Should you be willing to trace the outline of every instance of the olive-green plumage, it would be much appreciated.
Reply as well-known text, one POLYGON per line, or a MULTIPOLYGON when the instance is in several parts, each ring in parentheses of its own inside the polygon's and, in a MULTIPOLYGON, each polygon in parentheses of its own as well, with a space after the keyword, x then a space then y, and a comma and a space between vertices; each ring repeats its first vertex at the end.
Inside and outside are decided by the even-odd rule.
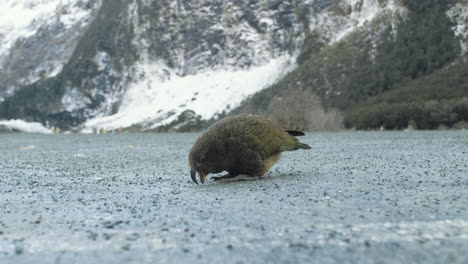
POLYGON ((189 156, 189 164, 191 168, 191 175, 194 182, 197 183, 195 176, 197 171, 200 175, 200 180, 204 183, 206 175, 210 173, 219 173, 226 170, 228 174, 222 177, 213 177, 216 179, 225 179, 229 178, 234 179, 239 175, 254 177, 260 177, 266 174, 271 167, 279 160, 280 153, 284 151, 291 151, 299 149, 310 149, 308 145, 299 142, 294 136, 305 135, 299 131, 285 130, 278 125, 266 119, 257 116, 244 114, 225 118, 216 122, 203 134, 199 137, 193 146, 189 156))

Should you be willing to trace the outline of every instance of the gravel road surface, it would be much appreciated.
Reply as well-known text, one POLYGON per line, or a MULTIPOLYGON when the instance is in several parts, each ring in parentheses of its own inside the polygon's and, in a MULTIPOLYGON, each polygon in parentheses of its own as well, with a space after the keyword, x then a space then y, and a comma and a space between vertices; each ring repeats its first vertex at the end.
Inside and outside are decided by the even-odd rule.
POLYGON ((0 134, 0 263, 303 263, 468 263, 468 131, 442 131, 438 132, 356 132, 310 133, 300 140, 311 145, 313 149, 286 153, 265 179, 251 182, 194 184, 190 180, 187 155, 198 134, 52 135, 16 134, 0 134))

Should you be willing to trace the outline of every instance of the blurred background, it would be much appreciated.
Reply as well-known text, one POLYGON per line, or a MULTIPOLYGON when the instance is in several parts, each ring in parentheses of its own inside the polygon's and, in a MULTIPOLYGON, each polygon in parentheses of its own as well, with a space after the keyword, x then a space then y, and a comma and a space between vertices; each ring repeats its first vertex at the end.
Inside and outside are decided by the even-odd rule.
POLYGON ((251 113, 261 115, 292 129, 313 130, 363 129, 374 130, 405 129, 468 129, 468 2, 451 0, 237 0, 233 1, 213 0, 1 0, 0 7, 0 129, 50 133, 64 131, 91 133, 151 131, 172 132, 199 131, 223 116, 240 113, 251 113))

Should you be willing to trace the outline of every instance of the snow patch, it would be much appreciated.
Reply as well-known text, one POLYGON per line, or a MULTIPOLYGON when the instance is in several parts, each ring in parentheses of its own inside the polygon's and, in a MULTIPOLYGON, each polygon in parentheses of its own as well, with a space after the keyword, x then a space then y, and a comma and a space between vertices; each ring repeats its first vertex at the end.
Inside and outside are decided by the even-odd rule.
POLYGON ((0 3, 0 54, 3 54, 10 49, 19 38, 26 38, 33 35, 41 25, 41 21, 52 20, 54 13, 61 1, 53 0, 2 0, 0 3))
POLYGON ((49 19, 53 14, 53 12, 61 1, 53 0, 44 0, 40 1, 28 0, 2 0, 0 3, 0 33, 4 38, 2 42, 1 48, 6 49, 10 47, 17 38, 22 37, 27 37, 33 35, 35 32, 35 25, 39 25, 38 21, 44 19, 49 19))
POLYGON ((98 71, 102 71, 106 69, 106 67, 108 67, 111 62, 111 59, 108 53, 101 51, 97 53, 94 59, 95 64, 98 66, 98 71))
POLYGON ((468 2, 459 2, 447 11, 447 14, 449 17, 455 24, 452 28, 456 37, 460 40, 460 43, 462 51, 462 55, 465 55, 468 51, 468 2))
POLYGON ((92 102, 87 98, 76 88, 71 88, 67 87, 64 95, 61 100, 62 103, 66 111, 72 112, 79 109, 83 108, 88 104, 92 102))
POLYGON ((175 120, 184 111, 191 110, 206 120, 212 118, 226 110, 232 109, 240 105, 242 101, 251 95, 269 86, 294 68, 293 57, 285 55, 276 59, 272 59, 269 63, 244 70, 231 71, 227 70, 211 70, 198 74, 181 77, 176 75, 174 71, 159 63, 142 65, 142 79, 130 86, 125 95, 118 113, 113 115, 89 120, 85 123, 85 127, 97 129, 102 128, 109 130, 140 124, 147 128, 153 128, 167 124, 175 120))
POLYGON ((76 5, 71 5, 76 1, 68 1, 61 1, 61 5, 59 6, 60 16, 60 20, 64 25, 67 28, 69 28, 76 24, 89 18, 90 10, 83 9, 76 5), (65 2, 70 6, 64 6, 65 2))
MULTIPOLYGON (((2 0, 0 3, 0 67, 5 66, 6 70, 13 71, 10 67, 4 65, 13 62, 7 60, 15 59, 8 56, 14 53, 15 45, 21 40, 32 38, 41 31, 50 30, 57 30, 61 31, 53 39, 57 41, 62 35, 69 39, 73 34, 77 35, 79 31, 78 27, 82 28, 91 21, 91 13, 96 7, 100 5, 100 0, 96 3, 86 2, 86 0, 77 1, 75 0, 2 0)), ((69 50, 74 48, 66 46, 62 49, 52 50, 50 54, 45 54, 44 58, 50 61, 38 61, 34 69, 29 70, 20 77, 16 77, 18 83, 23 85, 32 83, 42 78, 48 78, 53 77, 60 73, 65 62, 71 54, 69 50)), ((70 45, 66 40, 63 45, 70 45)))
POLYGON ((40 123, 36 122, 26 122, 22 120, 2 120, 4 121, 0 121, 0 125, 2 125, 10 129, 15 130, 16 130, 28 133, 35 133, 52 134, 53 132, 49 129, 44 126, 40 123))
POLYGON ((380 1, 368 0, 344 0, 337 5, 323 10, 316 14, 315 19, 311 20, 309 27, 310 27, 311 31, 316 31, 322 34, 325 38, 329 40, 330 44, 335 43, 347 36, 357 28, 363 26, 375 18, 383 12, 390 10, 394 12, 400 11, 404 8, 397 4, 395 0, 388 0, 386 4, 382 5, 380 1))

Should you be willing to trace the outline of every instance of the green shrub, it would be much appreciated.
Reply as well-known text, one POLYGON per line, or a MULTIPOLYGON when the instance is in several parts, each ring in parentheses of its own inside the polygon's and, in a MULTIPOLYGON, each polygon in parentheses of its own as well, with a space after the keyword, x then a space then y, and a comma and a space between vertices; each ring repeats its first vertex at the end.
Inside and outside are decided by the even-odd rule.
POLYGON ((451 127, 460 122, 466 122, 463 115, 459 111, 463 111, 462 108, 467 106, 468 97, 458 99, 421 101, 417 102, 390 103, 385 103, 361 106, 350 111, 345 117, 345 124, 347 128, 368 129, 378 129, 381 127, 388 129, 402 129, 406 128, 410 125, 415 128, 422 129, 436 129, 440 127, 451 127))

